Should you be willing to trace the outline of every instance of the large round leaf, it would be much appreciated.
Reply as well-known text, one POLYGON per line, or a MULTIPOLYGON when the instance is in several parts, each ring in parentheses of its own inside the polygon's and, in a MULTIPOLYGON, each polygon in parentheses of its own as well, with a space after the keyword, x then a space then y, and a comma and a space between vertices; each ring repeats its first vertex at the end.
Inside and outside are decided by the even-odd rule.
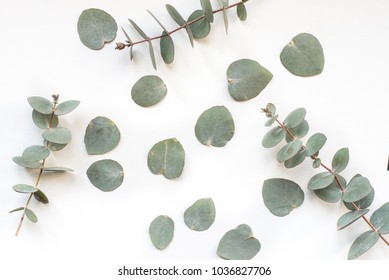
POLYGON ((216 211, 214 203, 211 198, 204 198, 197 201, 184 212, 184 219, 185 223, 191 230, 200 231, 204 231, 208 229, 215 221, 216 211))
POLYGON ((138 80, 134 85, 131 92, 132 98, 137 105, 144 107, 149 107, 154 105, 158 103, 164 99, 167 93, 167 88, 165 84, 162 79, 157 76, 149 75, 150 76, 145 76, 138 80))
POLYGON ((87 171, 87 175, 90 181, 94 186, 102 191, 107 192, 113 191, 119 187, 123 182, 124 176, 124 172, 122 166, 118 162, 111 160, 107 159, 105 160, 101 160, 94 163, 89 167, 87 171))
MULTIPOLYGON (((202 39, 209 35, 211 28, 211 24, 205 17, 193 23, 189 26, 192 32, 194 40, 195 39, 202 39)), ((190 22, 203 16, 204 16, 204 11, 202 10, 196 10, 189 16, 188 21, 189 22, 190 22)))
POLYGON ((242 59, 232 63, 228 68, 227 72, 228 84, 228 89, 230 94, 235 100, 240 101, 245 101, 254 98, 260 94, 266 87, 269 83, 273 77, 272 73, 265 68, 261 66, 258 62, 248 59, 242 59))
POLYGON ((150 238, 154 246, 160 250, 162 250, 166 248, 171 242, 173 238, 174 234, 174 222, 170 217, 163 215, 156 217, 151 223, 149 227, 149 232, 150 238))
POLYGON ((56 127, 58 128, 51 128, 46 130, 42 133, 42 137, 46 140, 53 143, 58 144, 67 144, 71 142, 71 133, 69 129, 61 127, 56 127))

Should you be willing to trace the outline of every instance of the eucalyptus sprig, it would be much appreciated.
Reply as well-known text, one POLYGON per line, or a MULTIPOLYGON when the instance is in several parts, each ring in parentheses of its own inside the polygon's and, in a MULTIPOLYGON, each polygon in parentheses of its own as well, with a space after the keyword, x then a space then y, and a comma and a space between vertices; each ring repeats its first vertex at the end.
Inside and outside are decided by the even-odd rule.
MULTIPOLYGON (((349 211, 340 217, 336 227, 341 230, 362 218, 370 229, 359 236, 352 244, 347 259, 354 259, 362 255, 377 243, 380 238, 389 247, 389 241, 383 236, 389 233, 389 201, 373 213, 370 219, 365 216, 369 211, 368 207, 372 204, 375 192, 368 179, 358 174, 353 177, 348 183, 340 174, 347 166, 349 161, 349 150, 345 147, 336 152, 333 158, 331 167, 323 163, 319 157, 319 153, 328 138, 322 133, 313 134, 304 145, 301 139, 308 134, 309 128, 308 122, 305 120, 306 112, 304 108, 297 109, 290 113, 282 122, 276 112, 276 108, 273 104, 269 104, 262 110, 269 119, 264 125, 268 126, 277 125, 264 136, 262 144, 265 148, 275 147, 285 139, 286 143, 277 154, 277 161, 284 164, 286 168, 296 167, 308 158, 313 161, 312 168, 322 168, 326 171, 314 175, 308 182, 308 189, 312 190, 322 200, 331 203, 342 202, 349 211)), ((303 194, 298 185, 291 181, 284 179, 268 179, 264 184, 262 193, 265 204, 274 215, 284 216, 299 205, 293 205, 292 200, 297 200, 301 205, 303 198, 303 194)))
POLYGON ((243 0, 233 4, 229 4, 229 0, 217 0, 221 8, 213 10, 210 0, 200 0, 202 10, 197 10, 192 13, 186 21, 176 8, 169 4, 166 5, 167 11, 172 18, 179 26, 175 30, 168 31, 157 17, 149 11, 148 12, 156 21, 163 31, 161 35, 153 37, 149 37, 133 20, 129 19, 129 21, 136 31, 143 39, 139 41, 133 41, 128 34, 122 27, 122 29, 127 39, 125 43, 122 42, 116 43, 116 49, 121 50, 126 48, 130 48, 130 58, 133 59, 133 46, 144 43, 148 43, 151 60, 154 68, 157 68, 152 40, 160 40, 160 50, 162 58, 166 64, 170 64, 174 61, 175 50, 173 41, 171 35, 176 32, 185 29, 188 35, 189 40, 192 47, 194 46, 194 39, 201 39, 206 37, 209 33, 211 28, 211 24, 214 20, 214 14, 222 12, 223 16, 226 33, 228 32, 228 27, 229 23, 228 19, 227 10, 231 9, 236 7, 236 11, 239 18, 242 21, 246 20, 247 16, 247 11, 244 3, 249 0, 243 0))
POLYGON ((16 231, 16 236, 18 235, 23 224, 25 217, 32 222, 37 223, 38 219, 35 213, 31 210, 30 205, 33 198, 37 201, 44 204, 49 203, 49 199, 39 187, 42 176, 45 172, 70 172, 74 170, 64 167, 46 167, 46 160, 52 151, 58 151, 66 147, 71 141, 71 133, 69 129, 63 127, 59 127, 59 118, 57 117, 70 113, 79 105, 79 101, 74 100, 58 103, 59 99, 59 95, 52 95, 53 100, 49 101, 48 99, 36 96, 30 97, 27 99, 33 109, 32 118, 35 125, 44 130, 42 136, 44 140, 43 145, 34 145, 27 148, 23 151, 22 156, 13 157, 13 161, 20 166, 30 169, 38 170, 37 178, 34 185, 20 184, 13 186, 13 190, 20 193, 29 195, 24 206, 14 209, 10 213, 22 211, 22 215, 16 231))

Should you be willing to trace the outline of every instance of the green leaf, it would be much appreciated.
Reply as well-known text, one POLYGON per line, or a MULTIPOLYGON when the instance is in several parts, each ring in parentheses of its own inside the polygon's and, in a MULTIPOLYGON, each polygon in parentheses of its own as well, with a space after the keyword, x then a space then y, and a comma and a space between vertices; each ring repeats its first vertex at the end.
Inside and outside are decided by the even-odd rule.
POLYGON ((38 191, 39 190, 35 187, 30 185, 23 184, 19 184, 12 187, 15 192, 29 194, 33 193, 38 191))
POLYGON ((45 139, 44 143, 50 151, 58 151, 63 149, 68 145, 66 144, 60 144, 49 142, 46 140, 45 139))
POLYGON ((168 34, 164 31, 162 34, 162 37, 160 41, 160 45, 161 55, 163 59, 166 64, 170 64, 174 61, 175 51, 174 44, 172 39, 170 35, 166 35, 168 34))
POLYGON ((362 209, 364 210, 355 211, 351 211, 345 214, 340 217, 337 223, 337 229, 340 230, 341 230, 350 225, 369 212, 369 209, 362 209))
POLYGON ((20 208, 17 208, 13 210, 12 210, 8 213, 12 213, 24 210, 26 208, 22 207, 18 207, 20 208))
POLYGON ((219 3, 221 7, 225 8, 228 7, 229 3, 229 0, 218 0, 218 4, 219 3))
POLYGON ((242 2, 241 4, 237 5, 237 13, 238 17, 241 21, 245 21, 247 18, 247 11, 245 6, 242 2))
POLYGON ((184 212, 184 219, 185 223, 191 230, 200 231, 204 231, 211 227, 215 220, 216 212, 215 206, 213 200, 210 198, 204 198, 198 200, 184 212))
POLYGON ((321 159, 319 158, 315 158, 312 164, 312 167, 315 168, 315 169, 320 167, 321 165, 321 159))
POLYGON ((40 128, 42 129, 46 129, 51 127, 53 128, 57 127, 59 122, 58 120, 58 116, 55 116, 55 114, 52 118, 52 114, 42 114, 35 110, 33 110, 32 114, 32 118, 35 125, 40 128))
POLYGON ((176 23, 180 26, 184 26, 186 25, 186 21, 184 19, 180 14, 172 5, 168 4, 167 3, 166 8, 169 14, 176 23))
POLYGON ((316 133, 309 138, 306 144, 306 146, 307 156, 310 157, 320 151, 326 142, 327 141, 327 137, 324 134, 320 133, 316 133))
POLYGON ((257 255, 261 248, 260 242, 254 237, 250 226, 242 224, 235 228, 231 230, 224 234, 218 245, 217 253, 220 257, 229 260, 247 260, 251 259, 257 255))
POLYGON ((347 202, 343 201, 343 202, 347 209, 354 211, 360 209, 365 209, 369 207, 372 203, 374 199, 375 193, 374 188, 372 188, 372 190, 370 194, 364 198, 361 199, 352 203, 347 202), (355 203, 355 207, 354 205, 355 203))
POLYGON ((169 32, 164 26, 158 19, 151 11, 147 10, 148 12, 155 20, 160 26, 167 35, 169 32))
MULTIPOLYGON (((290 132, 295 138, 300 139, 306 136, 309 130, 309 125, 307 121, 305 120, 297 126, 289 129, 290 132)), ((294 139, 287 133, 285 138, 288 143, 294 141, 294 139)))
POLYGON ((278 152, 276 157, 278 162, 282 163, 292 158, 296 155, 297 155, 300 150, 301 152, 302 145, 302 141, 298 140, 286 144, 279 152, 278 152))
POLYGON ((69 169, 71 168, 61 167, 45 167, 43 170, 47 172, 72 172, 75 170, 69 169))
POLYGON ((223 17, 226 33, 228 32, 228 22, 227 9, 226 9, 228 6, 229 1, 227 0, 218 0, 218 2, 223 9, 223 17))
MULTIPOLYGON (((337 180, 333 180, 333 182, 328 186, 324 188, 314 190, 315 194, 322 200, 329 203, 334 203, 339 202, 339 201, 342 197, 343 193, 336 181, 337 180)), ((338 179, 343 187, 346 186, 347 182, 346 181, 342 176, 338 175, 337 174, 338 179)))
POLYGON ((339 173, 343 171, 347 166, 349 161, 349 152, 348 148, 343 148, 336 152, 336 153, 333 158, 332 163, 332 167, 333 171, 339 173))
POLYGON ((201 0, 201 6, 204 12, 206 20, 211 23, 214 21, 213 9, 211 4, 210 0, 201 0))
POLYGON ((283 123, 285 127, 286 127, 289 129, 295 128, 296 127, 302 123, 305 119, 306 113, 306 109, 304 108, 298 108, 290 113, 285 119, 283 123))
POLYGON ((31 146, 25 149, 22 155, 23 159, 27 162, 35 162, 40 161, 47 158, 50 154, 50 151, 45 146, 39 145, 33 145, 35 146, 31 146))
POLYGON ((105 160, 101 160, 94 163, 89 167, 87 171, 87 175, 91 183, 97 188, 104 192, 108 192, 116 190, 120 186, 122 185, 124 177, 124 172, 122 166, 118 162, 111 160, 107 159, 105 160))
MULTIPOLYGON (((211 24, 210 23, 206 18, 203 18, 189 25, 190 30, 191 29, 193 36, 194 39, 202 39, 208 36, 210 32, 211 28, 211 24)), ((189 16, 188 21, 189 22, 201 17, 205 15, 204 14, 203 10, 196 10, 189 16)))
POLYGON ((148 166, 150 170, 153 174, 159 175, 163 175, 166 179, 175 179, 181 176, 184 167, 185 161, 185 152, 180 142, 177 139, 173 138, 161 141, 154 145, 149 152, 148 157, 148 166))
POLYGON ((368 179, 364 177, 360 176, 361 177, 355 177, 350 181, 345 190, 343 196, 343 200, 350 203, 353 202, 360 200, 366 197, 372 192, 372 188, 368 179))
POLYGON ((261 66, 258 62, 248 59, 242 59, 231 63, 227 70, 228 88, 229 92, 233 99, 237 101, 246 101, 256 97, 263 91, 272 79, 273 77, 272 73, 265 68, 261 66))
POLYGON ((71 112, 79 106, 80 102, 81 101, 74 100, 70 100, 59 104, 56 108, 55 112, 55 115, 60 116, 67 114, 71 112))
POLYGON ((38 221, 38 219, 35 213, 31 210, 27 208, 25 210, 25 214, 28 219, 29 220, 33 223, 37 223, 38 221))
POLYGON ((126 37, 127 41, 128 42, 129 42, 131 46, 130 47, 130 60, 133 60, 133 48, 134 44, 133 42, 127 33, 124 29, 123 27, 122 30, 126 37))
POLYGON ((328 172, 323 172, 315 175, 309 180, 308 184, 308 188, 311 190, 316 190, 323 189, 327 187, 332 184, 335 179, 334 175, 332 173, 328 172))
POLYGON ((174 222, 171 218, 167 216, 162 215, 157 217, 151 222, 151 223, 149 227, 149 232, 150 238, 153 244, 157 249, 162 250, 166 248, 171 242, 173 238, 174 234, 174 222))
POLYGON ((218 147, 222 147, 226 145, 232 138, 234 134, 235 130, 235 125, 232 116, 230 112, 226 107, 222 106, 216 106, 207 110, 201 114, 197 121, 195 128, 195 134, 199 142, 204 145, 218 147))
POLYGON ((322 47, 320 43, 316 37, 310 34, 306 33, 301 33, 294 37, 290 43, 284 47, 282 51, 280 56, 281 62, 286 69, 291 73, 295 75, 304 77, 308 77, 320 74, 323 70, 324 66, 324 56, 322 47))
POLYGON ((101 116, 95 118, 91 121, 87 127, 86 132, 84 137, 84 141, 88 155, 100 155, 108 152, 114 149, 119 143, 121 136, 121 134, 118 128, 114 122, 108 118, 101 116))
POLYGON ((46 195, 40 190, 39 190, 35 192, 34 193, 34 198, 38 201, 44 204, 48 204, 49 202, 49 201, 46 195))
POLYGON ((194 39, 191 29, 189 25, 188 24, 185 28, 186 31, 188 35, 188 37, 190 41, 192 47, 194 47, 194 39))
POLYGON ((114 40, 116 36, 117 32, 117 26, 116 22, 112 16, 104 11, 99 9, 92 8, 83 11, 80 16, 78 20, 77 27, 79 36, 82 43, 89 48, 94 50, 98 50, 102 48, 105 44, 110 42, 114 40))
POLYGON ((385 234, 389 233, 389 202, 385 203, 385 204, 375 211, 371 217, 370 221, 380 234, 385 234))
POLYGON ((296 155, 289 159, 284 162, 284 166, 287 168, 293 168, 301 164, 306 158, 306 151, 304 150, 300 150, 296 155))
POLYGON ((69 129, 61 127, 56 127, 58 128, 53 128, 45 130, 42 135, 43 138, 48 141, 57 144, 67 144, 71 142, 71 133, 69 129))
POLYGON ((285 130, 280 127, 274 127, 266 133, 262 141, 262 146, 266 148, 270 148, 275 146, 279 144, 285 137, 286 132, 285 131, 285 130))
POLYGON ((265 126, 268 127, 272 126, 277 120, 278 116, 279 117, 278 115, 274 115, 274 116, 270 118, 265 122, 265 126))
POLYGON ((164 99, 167 93, 167 89, 166 85, 162 79, 157 76, 152 75, 148 75, 141 78, 135 83, 133 87, 131 92, 132 98, 137 105, 144 107, 149 107, 154 105, 158 103, 164 99))
POLYGON ((352 244, 348 254, 348 259, 350 260, 355 259, 362 255, 363 254, 376 244, 379 239, 379 237, 378 233, 372 230, 369 230, 358 237, 352 244))
POLYGON ((28 101, 32 108, 38 112, 45 115, 50 114, 52 113, 53 103, 48 100, 45 98, 37 96, 33 96, 28 98, 28 101))
POLYGON ((276 108, 274 104, 270 103, 267 104, 265 109, 262 109, 266 112, 266 116, 269 118, 270 118, 276 115, 276 108))
POLYGON ((40 169, 42 167, 42 163, 40 162, 29 162, 25 161, 23 157, 13 157, 12 160, 18 165, 26 168, 33 169, 40 169))
POLYGON ((265 205, 270 211, 270 212, 276 216, 281 217, 287 216, 291 211, 303 204, 304 198, 304 193, 299 185, 292 181, 286 179, 278 178, 272 178, 264 181, 262 191, 262 195, 265 205))
POLYGON ((153 46, 151 42, 151 41, 152 40, 148 41, 149 48, 149 52, 152 63, 154 69, 157 70, 156 62, 153 46))

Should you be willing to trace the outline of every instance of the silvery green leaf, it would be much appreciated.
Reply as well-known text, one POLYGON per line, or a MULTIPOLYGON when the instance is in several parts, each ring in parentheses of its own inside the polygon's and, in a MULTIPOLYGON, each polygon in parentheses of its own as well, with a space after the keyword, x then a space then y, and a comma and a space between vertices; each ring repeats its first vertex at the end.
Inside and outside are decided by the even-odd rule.
POLYGON ((56 127, 58 128, 53 128, 47 129, 42 133, 42 137, 46 140, 53 143, 58 144, 67 144, 71 142, 71 133, 69 129, 61 127, 56 127))
POLYGON ((31 210, 27 208, 25 210, 25 214, 28 219, 29 220, 33 223, 37 223, 38 221, 38 219, 35 213, 31 210))
POLYGON ((389 232, 389 202, 385 203, 385 204, 375 211, 371 217, 370 221, 380 234, 388 234, 389 232))
POLYGON ((204 198, 198 200, 184 212, 184 219, 185 223, 191 230, 200 231, 204 231, 211 227, 215 220, 216 212, 215 206, 213 200, 210 198, 204 198))
POLYGON ((262 141, 262 146, 266 148, 271 148, 277 145, 285 138, 285 134, 286 134, 285 130, 280 127, 274 127, 266 133, 262 141))
POLYGON ((89 167, 87 171, 87 175, 91 183, 97 188, 104 192, 108 192, 113 191, 119 187, 123 182, 124 176, 124 172, 122 166, 118 162, 111 160, 107 159, 105 160, 101 160, 94 163, 89 167))
POLYGON ((300 150, 296 155, 289 159, 284 162, 284 166, 287 168, 293 168, 301 164, 306 158, 306 151, 304 150, 300 150))
POLYGON ((279 178, 267 179, 269 180, 264 181, 262 191, 262 195, 265 205, 270 211, 270 212, 276 216, 283 217, 287 215, 302 204, 304 200, 304 193, 299 185, 292 181, 285 179, 279 178))
POLYGON ((168 179, 175 179, 181 176, 184 167, 185 161, 185 152, 180 142, 177 139, 173 138, 161 141, 154 145, 149 152, 148 157, 147 163, 149 168, 152 173, 158 175, 162 175, 168 179))
POLYGON ((108 118, 100 116, 93 119, 89 124, 86 130, 84 141, 88 155, 100 155, 108 152, 114 149, 118 144, 120 140, 121 135, 119 129, 113 121, 108 118))
POLYGON ((12 187, 15 192, 29 194, 33 193, 38 191, 39 190, 35 187, 30 185, 22 184, 18 184, 12 187))
POLYGON ((229 260, 249 260, 256 256, 261 249, 261 245, 259 241, 254 237, 250 225, 242 224, 237 227, 225 233, 219 243, 217 250, 217 254, 222 258, 229 260))
POLYGON ((116 22, 112 16, 104 11, 99 9, 92 8, 83 11, 80 16, 77 25, 78 32, 81 42, 90 49, 97 50, 101 49, 105 44, 114 40, 116 36, 117 32, 117 26, 116 22))
POLYGON ((289 129, 294 128, 301 124, 305 119, 306 113, 306 109, 304 108, 298 108, 290 113, 285 119, 283 123, 285 127, 286 127, 289 129))
POLYGON ((45 139, 44 143, 50 151, 58 151, 63 149, 68 145, 66 144, 60 144, 49 142, 46 140, 45 139))
POLYGON ((292 158, 301 150, 302 146, 302 142, 301 140, 297 140, 287 144, 278 152, 276 157, 278 162, 282 163, 292 158))
POLYGON ((359 219, 367 213, 369 212, 369 209, 365 209, 357 211, 352 211, 348 212, 340 217, 337 223, 337 229, 340 230, 341 230, 350 225, 359 219))
POLYGON ((57 106, 55 111, 55 115, 60 116, 67 114, 71 112, 79 106, 80 102, 81 101, 74 100, 70 100, 61 103, 57 106))
POLYGON ((315 175, 309 180, 308 184, 308 188, 311 190, 316 190, 323 189, 327 187, 332 184, 335 178, 333 174, 329 172, 323 172, 315 175))
POLYGON ((363 254, 375 245, 379 239, 379 237, 378 233, 372 230, 369 230, 358 237, 352 244, 348 254, 348 260, 352 260, 357 258, 363 254))
POLYGON ((35 194, 33 194, 35 199, 43 204, 48 204, 49 202, 49 201, 46 195, 40 190, 37 191, 33 193, 35 194))
POLYGON ((172 39, 170 35, 166 35, 168 34, 164 31, 162 34, 162 37, 160 41, 160 47, 161 55, 163 59, 166 64, 170 64, 174 61, 175 51, 174 44, 172 39))
POLYGON ((24 210, 26 208, 24 207, 20 207, 18 208, 17 208, 13 210, 12 210, 8 213, 12 213, 24 210))
POLYGON ((179 26, 183 26, 186 25, 186 21, 184 19, 180 14, 172 5, 168 4, 167 3, 166 8, 169 14, 172 18, 179 26))
POLYGON ((237 101, 246 101, 256 97, 263 91, 272 79, 273 75, 265 68, 261 66, 258 62, 248 59, 242 59, 231 63, 227 70, 228 88, 229 92, 233 99, 237 101))
POLYGON ((276 108, 274 104, 270 103, 269 102, 266 106, 266 116, 270 118, 274 116, 276 113, 276 108))
POLYGON ((348 148, 343 148, 338 151, 335 154, 332 161, 332 167, 333 171, 339 173, 343 171, 347 166, 349 161, 349 152, 348 148))
POLYGON ((368 196, 373 190, 368 179, 364 177, 360 176, 361 177, 355 177, 351 179, 345 190, 343 195, 343 199, 345 202, 349 202, 349 203, 358 201, 368 196))
POLYGON ((40 162, 29 162, 25 161, 23 157, 13 157, 12 160, 18 165, 26 168, 33 169, 40 169, 42 167, 42 163, 40 162))
POLYGON ((347 202, 343 201, 347 209, 354 211, 358 209, 365 209, 369 207, 372 203, 374 199, 375 193, 374 188, 372 188, 372 190, 370 194, 366 197, 352 203, 347 202))
POLYGON ((312 167, 315 168, 315 169, 320 167, 321 165, 321 159, 319 158, 315 158, 312 164, 312 167))
POLYGON ((228 18, 227 9, 223 9, 223 18, 225 29, 227 35, 228 33, 229 23, 228 18))
POLYGON ((52 113, 53 103, 48 100, 45 98, 37 96, 33 96, 28 98, 28 101, 32 108, 42 114, 46 114, 44 115, 50 114, 52 113))
POLYGON ((280 58, 282 63, 287 70, 291 73, 295 75, 304 77, 308 77, 320 74, 323 70, 324 66, 324 56, 322 47, 320 43, 316 37, 310 34, 306 33, 301 33, 294 37, 290 43, 284 47, 281 53, 280 58))
MULTIPOLYGON (((190 30, 191 29, 193 36, 194 39, 202 39, 209 35, 211 28, 211 24, 205 17, 189 25, 190 30)), ((189 16, 188 21, 189 22, 201 17, 205 15, 204 14, 203 10, 196 10, 189 16)))
POLYGON ((158 19, 151 11, 147 10, 148 12, 155 20, 160 26, 167 35, 169 32, 164 26, 158 19))
POLYGON ((195 128, 195 134, 199 142, 204 145, 218 147, 222 147, 226 145, 232 138, 234 134, 235 130, 235 125, 232 116, 230 112, 226 107, 222 106, 216 106, 207 110, 201 114, 197 121, 195 128))
MULTIPOLYGON (((342 191, 336 181, 335 179, 330 185, 324 188, 314 190, 315 194, 322 200, 329 203, 334 203, 339 202, 339 201, 342 197, 343 192, 342 191)), ((342 186, 346 186, 347 182, 346 181, 342 176, 338 175, 337 176, 339 181, 341 182, 342 186)))
POLYGON ((225 8, 228 7, 229 3, 229 0, 218 0, 218 4, 219 3, 221 7, 225 8))
POLYGON ((46 129, 51 127, 53 128, 57 127, 59 122, 58 120, 58 116, 50 114, 42 114, 35 110, 33 110, 32 115, 32 117, 34 124, 38 127, 42 129, 46 129))
POLYGON ((75 170, 69 169, 71 168, 61 167, 46 167, 42 170, 48 172, 72 172, 75 170))
POLYGON ((326 142, 327 138, 324 134, 320 133, 316 133, 309 138, 306 144, 306 146, 307 156, 310 157, 320 151, 326 142))
POLYGON ((144 107, 149 107, 154 105, 158 103, 163 100, 167 93, 167 89, 166 85, 162 79, 157 76, 153 75, 149 75, 141 78, 135 83, 133 87, 131 92, 132 98, 137 105, 144 107))
MULTIPOLYGON (((295 138, 300 139, 306 136, 309 130, 309 125, 307 121, 305 120, 297 126, 293 128, 290 128, 289 131, 295 138)), ((293 139, 288 132, 285 137, 285 138, 288 143, 294 141, 294 137, 293 139)))
POLYGON ((245 6, 242 2, 241 4, 237 5, 237 13, 238 17, 241 21, 245 21, 247 18, 247 11, 245 6))
POLYGON ((27 162, 37 162, 47 158, 50 154, 50 152, 47 147, 40 145, 35 145, 29 147, 24 150, 22 155, 23 159, 27 162))
POLYGON ((194 38, 192 32, 192 31, 189 25, 186 25, 185 29, 188 35, 188 37, 190 41, 192 47, 194 47, 194 38))
POLYGON ((265 122, 265 126, 268 127, 272 126, 276 121, 278 117, 278 115, 274 115, 274 116, 270 118, 265 122))
POLYGON ((210 0, 201 0, 201 6, 205 15, 206 20, 211 23, 214 21, 213 9, 211 4, 210 0))
POLYGON ((149 232, 150 238, 153 244, 157 249, 162 250, 166 248, 171 242, 173 238, 174 234, 174 222, 170 217, 163 215, 156 217, 151 223, 149 227, 149 232))
POLYGON ((134 46, 133 42, 127 33, 124 29, 123 27, 122 30, 126 37, 127 41, 127 42, 131 44, 130 49, 130 59, 133 60, 133 46, 134 46))
POLYGON ((156 62, 153 46, 151 40, 148 41, 149 48, 149 52, 152 63, 154 69, 157 70, 156 62))

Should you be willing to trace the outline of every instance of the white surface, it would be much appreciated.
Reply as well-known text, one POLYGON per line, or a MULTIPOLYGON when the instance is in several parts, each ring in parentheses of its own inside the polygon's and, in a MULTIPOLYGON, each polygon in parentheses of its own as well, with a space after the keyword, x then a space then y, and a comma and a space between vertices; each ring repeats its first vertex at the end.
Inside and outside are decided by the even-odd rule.
MULTIPOLYGON (((135 38, 139 38, 126 21, 128 17, 136 21, 150 36, 159 34, 161 30, 145 10, 150 9, 169 28, 175 27, 164 8, 165 2, 157 0, 139 1, 118 0, 114 1, 1 1, 0 24, 2 28, 0 91, 3 97, 0 107, 2 126, 1 153, 2 186, 0 190, 0 255, 10 263, 9 270, 16 269, 17 259, 29 260, 28 268, 43 266, 73 269, 101 265, 105 259, 114 267, 132 260, 218 260, 216 253, 217 244, 224 233, 242 223, 248 223, 262 244, 262 249, 255 259, 269 260, 308 259, 322 260, 345 259, 351 242, 369 227, 362 221, 340 232, 336 232, 336 220, 346 211, 343 207, 322 202, 306 189, 307 182, 316 172, 308 162, 293 170, 287 170, 275 160, 276 149, 266 150, 259 145, 266 129, 263 125, 266 117, 259 110, 269 102, 276 103, 281 117, 298 107, 306 107, 311 133, 324 132, 329 139, 321 154, 324 162, 331 164, 332 155, 341 147, 349 147, 351 158, 349 166, 344 174, 349 179, 358 172, 369 178, 376 192, 373 210, 389 200, 388 173, 386 169, 389 145, 389 135, 386 123, 389 118, 388 104, 389 26, 389 1, 335 0, 272 0, 248 1, 248 20, 242 24, 231 9, 229 35, 225 35, 221 14, 216 15, 211 34, 205 40, 197 41, 193 50, 184 32, 175 33, 176 57, 173 65, 167 67, 157 54, 158 72, 153 69, 149 60, 146 45, 136 46, 135 61, 129 62, 128 51, 115 51, 113 42, 100 51, 91 51, 79 41, 76 27, 78 18, 83 9, 94 7, 107 11, 135 38), (40 185, 52 202, 48 205, 31 204, 39 219, 38 225, 25 222, 19 237, 14 236, 20 215, 6 212, 25 204, 25 196, 12 192, 11 187, 18 183, 33 183, 37 175, 17 166, 11 161, 12 156, 20 155, 27 146, 41 143, 40 131, 32 122, 26 97, 36 95, 49 98, 54 93, 60 94, 62 100, 78 99, 82 103, 77 110, 61 119, 62 125, 73 130, 73 141, 65 150, 55 153, 49 162, 73 168, 75 173, 44 176, 40 185), (318 37, 324 49, 326 62, 323 74, 310 78, 292 76, 279 62, 279 53, 292 37, 301 32, 309 32, 318 37), (228 93, 225 73, 229 63, 241 58, 250 58, 258 61, 275 75, 273 80, 258 98, 243 103, 234 102, 228 93), (237 128, 234 137, 225 148, 207 148, 198 142, 194 134, 194 123, 203 111, 214 105, 225 105, 232 113, 237 128), (261 198, 261 187, 264 179, 282 177, 294 180, 302 186, 306 194, 305 204, 286 218, 276 218, 266 209, 261 198), (146 165, 147 152, 157 141, 176 136, 186 149, 186 164, 182 178, 173 181, 151 174, 146 165), (84 131, 90 120, 98 115, 107 116, 116 122, 122 133, 122 140, 115 150, 103 156, 87 156, 83 143, 84 131), (119 161, 125 169, 125 183, 114 193, 102 193, 90 184, 85 173, 90 164, 105 157, 119 161), (131 86, 141 77, 149 74, 159 75, 168 85, 168 96, 159 105, 148 109, 140 108, 130 99, 131 86), (183 213, 196 199, 212 196, 218 209, 215 224, 206 232, 191 232, 183 222, 183 213), (159 214, 167 214, 175 221, 176 229, 173 242, 162 253, 153 247, 148 236, 148 224, 159 214)), ((389 259, 388 247, 380 242, 361 259, 389 259)), ((185 17, 200 6, 198 0, 171 2, 185 17)), ((23 272, 35 279, 39 274, 32 270, 23 272)), ((115 41, 125 41, 120 30, 115 41)))

